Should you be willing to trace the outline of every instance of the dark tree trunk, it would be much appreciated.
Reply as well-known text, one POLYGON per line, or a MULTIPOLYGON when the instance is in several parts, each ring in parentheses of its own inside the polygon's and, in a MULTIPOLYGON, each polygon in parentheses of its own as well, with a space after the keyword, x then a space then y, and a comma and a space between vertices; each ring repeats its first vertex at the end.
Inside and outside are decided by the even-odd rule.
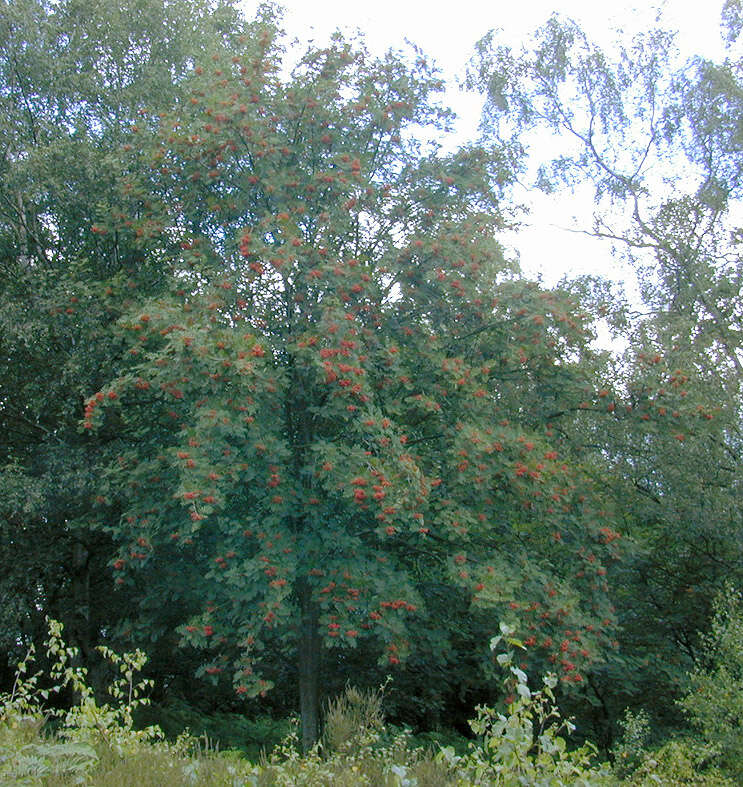
POLYGON ((71 580, 72 590, 72 603, 71 632, 72 638, 80 651, 80 662, 87 667, 90 653, 91 636, 90 625, 90 553, 87 547, 82 541, 75 539, 72 548, 71 580))
POLYGON ((308 592, 301 602, 301 616, 299 628, 298 647, 299 687, 303 751, 307 751, 317 742, 319 735, 319 676, 321 656, 321 640, 318 629, 319 612, 317 606, 312 603, 308 592))
MULTIPOLYGON (((67 627, 67 644, 77 647, 77 654, 72 658, 70 663, 72 667, 89 669, 90 644, 90 553, 85 544, 79 539, 75 538, 72 544, 71 565, 70 564, 71 604, 67 627)), ((75 690, 72 694, 72 704, 78 704, 83 697, 75 690)))

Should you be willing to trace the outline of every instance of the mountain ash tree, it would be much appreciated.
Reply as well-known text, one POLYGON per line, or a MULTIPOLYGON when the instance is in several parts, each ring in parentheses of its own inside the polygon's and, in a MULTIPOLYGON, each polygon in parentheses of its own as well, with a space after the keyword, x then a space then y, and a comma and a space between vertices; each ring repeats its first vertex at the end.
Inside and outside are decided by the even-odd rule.
MULTIPOLYGON (((443 131, 449 116, 435 101, 442 84, 421 52, 373 58, 359 43, 335 38, 326 48, 309 49, 288 76, 275 28, 266 22, 260 34, 236 38, 195 67, 170 111, 142 115, 121 150, 123 172, 111 210, 102 211, 88 230, 98 238, 142 239, 169 277, 168 289, 151 298, 130 290, 130 308, 117 325, 124 359, 87 401, 82 430, 110 445, 116 457, 101 476, 96 521, 120 546, 112 561, 118 583, 140 598, 142 613, 164 607, 182 611, 181 642, 204 652, 199 673, 214 681, 231 681, 238 695, 258 696, 269 690, 288 656, 295 663, 305 747, 317 738, 321 664, 330 649, 363 648, 371 660, 393 668, 415 651, 414 623, 427 613, 426 583, 432 576, 470 606, 519 625, 528 658, 556 669, 566 686, 581 686, 583 671, 610 646, 612 620, 606 579, 620 539, 599 487, 592 481, 570 439, 591 401, 603 401, 591 382, 588 317, 573 299, 522 279, 495 239, 511 218, 502 194, 514 177, 502 146, 465 148, 447 157, 419 143, 421 129, 443 131)), ((427 617, 431 638, 446 638, 446 621, 427 617)))

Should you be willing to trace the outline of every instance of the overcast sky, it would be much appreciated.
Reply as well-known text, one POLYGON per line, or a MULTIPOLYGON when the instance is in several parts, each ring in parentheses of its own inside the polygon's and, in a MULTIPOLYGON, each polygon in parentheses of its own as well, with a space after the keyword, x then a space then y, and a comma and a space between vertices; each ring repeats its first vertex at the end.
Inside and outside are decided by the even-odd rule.
POLYGON ((706 53, 715 51, 719 44, 719 23, 722 0, 669 0, 655 4, 616 0, 605 2, 598 0, 528 0, 479 2, 475 0, 455 0, 449 3, 438 0, 377 0, 360 4, 351 0, 287 0, 281 4, 286 10, 286 26, 289 33, 305 39, 314 31, 318 39, 324 39, 335 29, 360 29, 366 33, 371 48, 382 49, 400 45, 407 38, 423 48, 449 73, 456 73, 467 60, 475 42, 490 29, 501 28, 514 43, 524 38, 555 11, 578 21, 591 36, 603 37, 610 28, 618 27, 632 33, 652 26, 660 10, 665 27, 679 31, 679 42, 682 47, 706 53))
MULTIPOLYGON (((313 39, 318 43, 325 42, 334 30, 363 31, 371 51, 379 52, 403 46, 406 39, 417 45, 438 64, 451 87, 446 101, 459 115, 456 140, 466 142, 476 138, 482 100, 479 96, 467 95, 457 89, 457 78, 462 76, 476 41, 491 29, 500 29, 499 40, 518 46, 555 11, 578 22, 592 39, 608 49, 616 36, 613 30, 620 29, 629 35, 658 25, 678 32, 677 43, 682 53, 718 58, 721 54, 720 13, 724 0, 668 0, 649 5, 628 0, 520 0, 480 2, 476 0, 375 0, 361 4, 350 0, 285 0, 284 26, 288 35, 304 42, 313 39)), ((627 279, 628 273, 612 262, 606 244, 568 231, 576 212, 586 213, 585 227, 590 225, 590 203, 582 207, 580 200, 550 199, 535 194, 528 225, 513 245, 518 248, 524 269, 532 275, 540 274, 549 285, 564 275, 599 271, 616 279, 627 279)), ((258 5, 254 0, 244 0, 244 6, 249 13, 258 5)))

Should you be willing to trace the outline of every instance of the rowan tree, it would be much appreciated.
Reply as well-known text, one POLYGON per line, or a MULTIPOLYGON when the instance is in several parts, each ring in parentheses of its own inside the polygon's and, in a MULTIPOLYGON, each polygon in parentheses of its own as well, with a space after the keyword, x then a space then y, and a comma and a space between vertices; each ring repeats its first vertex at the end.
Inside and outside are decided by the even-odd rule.
MULTIPOLYGON (((514 177, 503 147, 469 147, 447 156, 420 143, 420 128, 443 131, 449 115, 435 101, 442 84, 420 51, 372 58, 360 43, 335 38, 327 48, 309 50, 288 77, 274 26, 266 22, 260 35, 234 40, 194 68, 184 99, 163 115, 142 117, 123 147, 119 208, 101 214, 89 231, 97 235, 141 238, 160 254, 171 281, 168 294, 136 300, 118 326, 126 360, 87 402, 83 429, 111 441, 118 456, 101 478, 98 521, 122 546, 113 561, 119 583, 139 592, 142 606, 199 602, 179 628, 184 643, 204 649, 200 675, 232 682, 238 695, 255 696, 268 691, 288 652, 295 654, 305 747, 317 738, 320 664, 328 649, 363 647, 378 663, 395 667, 416 648, 413 621, 425 616, 431 576, 476 608, 519 623, 529 658, 553 662, 567 685, 580 685, 581 671, 608 647, 612 620, 605 579, 620 537, 571 440, 594 392, 589 363, 590 321, 574 299, 522 279, 495 239, 510 217, 502 193, 514 177)), ((445 636, 446 621, 428 618, 435 635, 445 636)))

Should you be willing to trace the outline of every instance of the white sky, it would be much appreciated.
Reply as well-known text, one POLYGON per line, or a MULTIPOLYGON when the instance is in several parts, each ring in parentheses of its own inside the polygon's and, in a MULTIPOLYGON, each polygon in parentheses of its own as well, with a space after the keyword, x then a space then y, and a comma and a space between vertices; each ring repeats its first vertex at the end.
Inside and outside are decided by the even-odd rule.
MULTIPOLYGON (((460 92, 455 84, 462 75, 476 41, 491 29, 501 29, 499 40, 517 47, 554 12, 575 19, 589 36, 607 49, 615 37, 614 30, 620 29, 630 35, 657 25, 656 19, 660 13, 662 27, 678 31, 677 42, 682 54, 699 54, 713 58, 721 57, 720 13, 724 0, 659 0, 654 7, 629 0, 493 0, 486 2, 475 0, 378 0, 362 3, 351 0, 284 0, 284 25, 289 38, 323 43, 336 28, 348 32, 358 29, 365 33, 367 44, 374 53, 403 46, 406 39, 416 44, 438 64, 451 87, 445 99, 459 116, 456 139, 465 142, 476 139, 482 98, 460 92)), ((538 194, 531 199, 532 211, 525 228, 512 243, 518 249, 524 270, 531 275, 541 275, 549 285, 565 274, 596 273, 627 282, 628 290, 633 291, 632 275, 612 260, 607 244, 566 230, 576 225, 572 214, 581 213, 583 227, 590 227, 591 205, 564 195, 551 198, 538 194)), ((253 0, 242 0, 248 14, 258 4, 253 0)))

